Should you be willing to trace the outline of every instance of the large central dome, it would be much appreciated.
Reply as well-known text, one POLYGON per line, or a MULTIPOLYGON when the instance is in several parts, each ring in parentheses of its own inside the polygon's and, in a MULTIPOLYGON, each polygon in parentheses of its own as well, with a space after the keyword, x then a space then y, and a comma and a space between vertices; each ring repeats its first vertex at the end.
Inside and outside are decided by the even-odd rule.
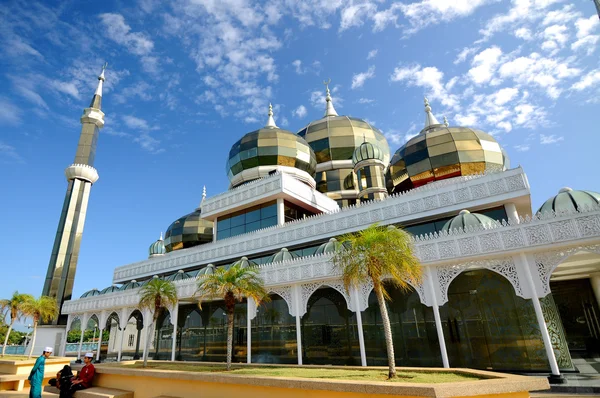
POLYGON ((232 188, 249 181, 264 177, 275 171, 282 171, 292 175, 313 187, 315 186, 314 177, 316 165, 315 153, 303 138, 289 131, 278 128, 273 119, 272 108, 270 104, 269 119, 266 126, 258 130, 250 132, 244 136, 232 146, 227 163, 227 172, 232 188))

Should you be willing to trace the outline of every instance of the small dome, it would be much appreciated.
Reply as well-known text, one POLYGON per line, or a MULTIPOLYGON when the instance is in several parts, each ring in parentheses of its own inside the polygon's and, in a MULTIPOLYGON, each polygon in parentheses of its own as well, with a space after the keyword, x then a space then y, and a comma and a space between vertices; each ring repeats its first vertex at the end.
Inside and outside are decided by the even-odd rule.
POLYGON ((495 220, 487 216, 481 214, 475 213, 471 213, 467 210, 461 210, 458 215, 447 221, 443 227, 442 226, 442 231, 448 232, 452 231, 456 229, 463 229, 471 227, 476 228, 482 227, 486 229, 497 224, 495 220))
POLYGON ((161 232, 160 238, 149 246, 149 256, 150 258, 155 256, 164 255, 166 252, 165 246, 162 234, 161 232))
POLYGON ((384 154, 378 146, 373 144, 369 142, 363 142, 354 152, 352 159, 354 165, 367 160, 377 160, 383 163, 385 158, 384 154))
POLYGON ((258 264, 250 260, 246 257, 243 257, 233 263, 230 264, 225 266, 224 268, 228 270, 229 269, 235 266, 239 266, 242 268, 256 267, 258 264))
POLYGON ((100 293, 101 295, 118 291, 120 290, 120 287, 114 284, 100 291, 100 293))
POLYGON ((165 239, 164 243, 166 252, 171 252, 177 250, 188 248, 203 244, 208 243, 213 241, 213 222, 208 220, 202 219, 200 206, 195 211, 184 216, 178 219, 169 226, 165 234, 165 239))
POLYGON ((83 298, 96 296, 101 294, 101 293, 98 289, 94 288, 82 294, 80 298, 83 298))
POLYGON ((121 286, 119 290, 120 291, 128 290, 137 288, 143 285, 142 284, 142 283, 135 280, 133 280, 121 286))
POLYGON ((215 268, 213 264, 208 264, 206 267, 198 271, 197 276, 198 277, 205 275, 210 275, 214 273, 215 268))
POLYGON ((173 281, 171 282, 182 280, 193 278, 196 276, 197 272, 198 271, 189 273, 182 270, 177 271, 179 272, 170 275, 166 277, 165 278, 166 281, 173 281))
POLYGON ((335 238, 330 238, 330 240, 329 241, 322 244, 318 247, 315 253, 315 255, 322 254, 333 253, 343 248, 343 245, 335 238))
POLYGON ((159 279, 161 278, 157 275, 154 275, 153 277, 142 282, 141 281, 141 286, 145 286, 146 285, 151 281, 154 279, 159 279))
POLYGON ((272 255, 271 257, 267 262, 271 263, 280 262, 300 257, 298 255, 292 252, 289 252, 287 248, 282 248, 280 251, 272 255))
POLYGON ((594 208, 600 204, 600 193, 590 191, 576 190, 566 187, 559 190, 559 193, 555 196, 547 200, 539 209, 536 213, 542 213, 550 211, 553 211, 557 213, 581 211, 587 207, 594 208))
POLYGON ((314 177, 316 169, 316 160, 314 152, 305 140, 292 132, 278 128, 273 121, 271 108, 270 106, 269 119, 265 127, 246 134, 231 147, 226 166, 228 177, 233 188, 247 182, 268 176, 272 172, 279 170, 293 175, 300 180, 313 187, 315 186, 314 177))

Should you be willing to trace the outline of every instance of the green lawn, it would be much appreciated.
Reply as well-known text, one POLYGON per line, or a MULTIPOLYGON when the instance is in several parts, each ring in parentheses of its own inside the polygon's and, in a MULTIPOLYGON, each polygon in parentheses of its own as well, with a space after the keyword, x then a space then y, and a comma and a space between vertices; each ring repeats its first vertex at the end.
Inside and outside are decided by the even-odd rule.
MULTIPOLYGON (((19 361, 26 360, 28 359, 27 356, 6 355, 5 355, 4 357, 0 357, 0 360, 19 361)), ((32 357, 32 359, 36 359, 38 357, 32 357)))
MULTIPOLYGON (((315 379, 346 380, 371 381, 387 381, 387 372, 384 370, 376 370, 372 369, 366 370, 342 369, 312 368, 261 367, 236 367, 228 374, 241 375, 308 378, 315 379)), ((429 383, 438 383, 479 380, 474 376, 466 375, 449 372, 421 372, 399 371, 397 378, 392 380, 392 382, 429 383)), ((147 368, 155 370, 170 370, 200 372, 225 372, 225 366, 208 366, 189 364, 176 363, 170 364, 162 363, 158 364, 154 363, 149 363, 147 368)), ((142 362, 131 365, 122 365, 120 366, 131 368, 143 368, 142 362)))

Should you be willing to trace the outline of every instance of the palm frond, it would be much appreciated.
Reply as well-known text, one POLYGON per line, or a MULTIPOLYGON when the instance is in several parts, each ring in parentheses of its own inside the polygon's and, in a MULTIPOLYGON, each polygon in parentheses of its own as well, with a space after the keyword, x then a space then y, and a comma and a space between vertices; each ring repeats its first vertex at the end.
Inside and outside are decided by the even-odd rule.
POLYGON ((269 300, 263 281, 259 276, 259 270, 255 267, 242 267, 238 265, 234 265, 228 269, 222 267, 215 270, 213 274, 204 275, 199 278, 196 294, 200 308, 203 300, 211 299, 223 299, 228 294, 232 294, 237 301, 242 301, 244 297, 253 299, 256 303, 265 302, 269 300))
POLYGON ((140 296, 139 305, 140 309, 148 309, 152 311, 155 317, 159 314, 156 313, 159 312, 164 308, 170 308, 176 305, 178 300, 177 290, 173 282, 158 278, 154 278, 147 284, 142 287, 140 291, 140 296))
POLYGON ((59 313, 58 304, 54 298, 47 296, 41 296, 37 299, 31 296, 21 304, 21 310, 24 315, 32 317, 34 321, 49 322, 57 317, 59 313))

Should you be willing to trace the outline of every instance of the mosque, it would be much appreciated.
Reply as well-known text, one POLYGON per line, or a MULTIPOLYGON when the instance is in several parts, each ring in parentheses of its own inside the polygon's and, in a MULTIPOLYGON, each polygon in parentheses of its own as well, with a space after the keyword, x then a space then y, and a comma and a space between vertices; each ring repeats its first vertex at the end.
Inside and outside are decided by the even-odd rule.
MULTIPOLYGON (((93 327, 110 332, 94 355, 101 361, 141 358, 183 361, 225 361, 226 352, 226 323, 224 302, 212 301, 199 308, 194 297, 198 278, 234 263, 258 266, 272 301, 259 306, 247 299, 235 307, 234 362, 291 364, 386 365, 386 349, 377 302, 369 280, 353 291, 346 291, 330 258, 341 246, 335 237, 376 224, 400 226, 414 236, 414 249, 424 270, 424 281, 407 292, 391 288, 390 315, 398 366, 457 367, 524 372, 549 372, 557 379, 562 372, 575 371, 573 359, 600 352, 600 194, 582 189, 561 188, 538 209, 531 208, 530 184, 522 167, 511 168, 507 155, 493 136, 473 127, 451 126, 445 118, 440 124, 425 98, 423 129, 393 153, 384 135, 366 120, 337 114, 327 88, 325 114, 295 133, 277 127, 270 106, 266 124, 233 142, 225 165, 231 188, 212 197, 204 192, 197 208, 173 221, 164 235, 150 245, 147 259, 115 267, 112 286, 87 291, 79 298, 72 298, 66 279, 51 262, 48 285, 67 286, 54 295, 62 304, 60 323, 68 329, 93 327), (150 314, 137 308, 140 288, 154 277, 174 281, 180 301, 153 325, 150 314), (143 341, 150 327, 153 340, 147 353, 143 341)), ((66 171, 69 184, 92 185, 99 176, 86 157, 81 155, 66 171)), ((84 111, 82 136, 103 126, 101 107, 103 72, 92 105, 84 111)), ((58 352, 81 356, 81 347, 68 351, 65 337, 55 343, 58 352)), ((78 153, 97 146, 94 136, 79 146, 78 153)), ((89 187, 77 189, 89 194, 89 187)))

